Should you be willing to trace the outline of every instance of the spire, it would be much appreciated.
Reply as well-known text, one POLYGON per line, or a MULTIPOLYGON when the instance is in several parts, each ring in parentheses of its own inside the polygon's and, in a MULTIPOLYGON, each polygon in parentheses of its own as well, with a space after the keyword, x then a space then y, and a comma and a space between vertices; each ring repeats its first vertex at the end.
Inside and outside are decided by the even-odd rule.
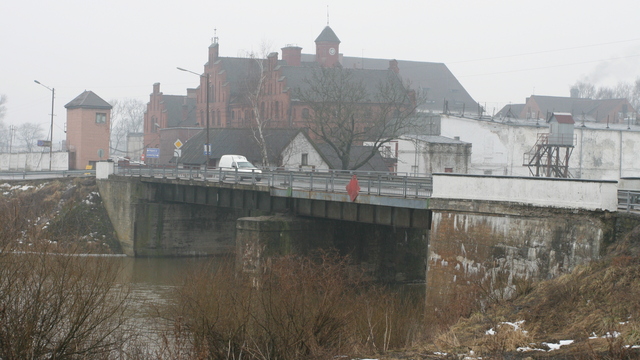
POLYGON ((321 42, 325 42, 340 43, 339 39, 333 30, 327 25, 316 39, 315 41, 316 43, 321 42))

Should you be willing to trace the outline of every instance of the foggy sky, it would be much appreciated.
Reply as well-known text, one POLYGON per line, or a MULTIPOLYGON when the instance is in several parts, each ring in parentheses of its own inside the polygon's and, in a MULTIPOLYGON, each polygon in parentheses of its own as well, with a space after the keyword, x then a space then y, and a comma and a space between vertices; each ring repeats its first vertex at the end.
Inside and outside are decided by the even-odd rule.
POLYGON ((445 63, 475 100, 486 105, 489 114, 509 103, 521 103, 533 93, 540 95, 568 96, 570 86, 577 80, 587 80, 599 85, 613 85, 620 81, 633 82, 640 74, 640 32, 634 24, 640 5, 634 0, 588 1, 481 1, 440 0, 420 1, 241 1, 188 0, 181 2, 162 2, 147 0, 80 1, 76 0, 6 0, 0 8, 2 19, 0 23, 0 93, 8 96, 6 124, 41 123, 46 134, 50 118, 51 92, 32 81, 36 80, 56 89, 54 129, 54 141, 62 140, 66 111, 63 106, 85 90, 93 91, 105 100, 131 98, 148 101, 153 83, 160 82, 164 94, 185 95, 187 87, 197 87, 198 77, 175 69, 179 66, 200 73, 207 58, 207 48, 215 34, 219 37, 220 56, 240 56, 248 51, 258 51, 264 43, 274 52, 289 44, 301 46, 304 53, 315 53, 314 41, 327 23, 327 4, 330 25, 341 41, 340 52, 345 55, 445 63))

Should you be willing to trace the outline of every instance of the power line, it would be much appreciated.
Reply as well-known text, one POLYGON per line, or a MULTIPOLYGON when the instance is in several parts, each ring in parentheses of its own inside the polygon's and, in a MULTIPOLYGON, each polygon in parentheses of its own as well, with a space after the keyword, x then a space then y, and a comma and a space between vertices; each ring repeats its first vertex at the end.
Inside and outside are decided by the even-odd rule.
POLYGON ((592 47, 622 43, 640 41, 640 38, 635 38, 637 39, 624 40, 602 43, 586 45, 556 49, 538 51, 534 52, 516 54, 499 56, 466 60, 447 62, 447 64, 454 64, 471 62, 480 61, 500 59, 540 54, 572 50, 592 47))
POLYGON ((606 61, 625 59, 629 58, 640 57, 640 53, 639 54, 621 57, 605 59, 594 60, 581 62, 576 62, 572 63, 555 65, 523 69, 513 70, 497 72, 469 75, 459 75, 460 78, 468 77, 485 76, 503 74, 513 73, 520 72, 537 70, 548 69, 552 68, 569 66, 576 65, 594 63, 606 61))

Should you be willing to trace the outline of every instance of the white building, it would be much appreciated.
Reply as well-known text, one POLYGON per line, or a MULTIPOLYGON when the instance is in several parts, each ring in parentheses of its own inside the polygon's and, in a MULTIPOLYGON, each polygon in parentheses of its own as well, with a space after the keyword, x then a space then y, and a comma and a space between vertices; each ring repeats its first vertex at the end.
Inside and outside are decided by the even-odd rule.
POLYGON ((471 163, 472 143, 462 141, 458 138, 450 138, 442 136, 422 135, 406 135, 401 137, 397 141, 397 173, 407 173, 415 175, 430 175, 434 173, 448 172, 449 173, 468 173, 471 163))
MULTIPOLYGON (((526 120, 493 121, 489 119, 477 119, 443 116, 441 123, 442 135, 448 137, 458 137, 462 141, 472 143, 473 151, 469 173, 476 174, 510 175, 515 176, 530 176, 529 168, 523 165, 523 155, 533 147, 540 133, 549 133, 548 124, 542 121, 526 120)), ((640 177, 640 127, 635 125, 619 124, 611 125, 591 123, 585 125, 576 122, 574 131, 576 144, 569 162, 569 170, 573 178, 615 180, 625 177, 640 177)))

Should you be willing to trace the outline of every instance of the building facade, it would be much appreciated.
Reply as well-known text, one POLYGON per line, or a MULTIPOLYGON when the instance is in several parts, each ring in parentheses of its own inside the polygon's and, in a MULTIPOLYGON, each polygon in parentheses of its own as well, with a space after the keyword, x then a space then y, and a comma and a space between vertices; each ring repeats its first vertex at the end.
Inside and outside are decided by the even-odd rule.
POLYGON ((66 142, 69 153, 69 169, 84 169, 90 166, 95 169, 95 162, 109 159, 110 153, 110 130, 111 112, 112 106, 97 95, 91 91, 85 91, 66 105, 67 113, 67 121, 66 142))

